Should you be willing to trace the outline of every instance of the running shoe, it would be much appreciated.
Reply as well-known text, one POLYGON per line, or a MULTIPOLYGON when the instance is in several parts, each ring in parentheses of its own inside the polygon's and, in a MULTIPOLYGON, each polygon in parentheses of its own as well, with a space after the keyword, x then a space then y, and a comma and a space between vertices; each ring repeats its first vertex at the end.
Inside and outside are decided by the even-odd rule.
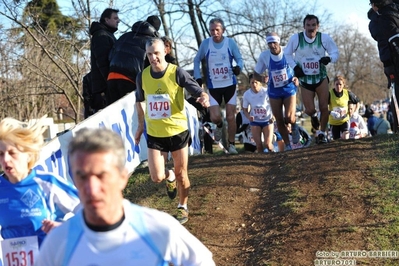
POLYGON ((179 207, 177 211, 176 219, 178 220, 180 224, 185 224, 188 220, 188 210, 184 209, 183 207, 179 207))
POLYGON ((320 124, 317 116, 311 116, 311 123, 312 127, 314 130, 318 130, 320 126, 320 124))
POLYGON ((236 151, 235 145, 229 145, 228 153, 229 152, 231 154, 238 154, 237 149, 236 151))
POLYGON ((166 180, 166 184, 167 194, 170 199, 172 199, 176 198, 177 194, 177 188, 176 179, 173 181, 166 180))
POLYGON ((328 143, 328 141, 326 135, 322 133, 318 134, 318 135, 316 143, 319 144, 323 144, 328 143))
POLYGON ((295 123, 293 123, 292 126, 292 141, 295 145, 296 144, 300 141, 300 134, 298 125, 295 123))
POLYGON ((222 129, 224 128, 220 127, 221 128, 217 127, 216 128, 214 131, 214 135, 215 141, 220 141, 222 138, 222 129))
POLYGON ((292 148, 290 144, 286 144, 288 145, 285 145, 285 147, 284 151, 292 151, 292 148))

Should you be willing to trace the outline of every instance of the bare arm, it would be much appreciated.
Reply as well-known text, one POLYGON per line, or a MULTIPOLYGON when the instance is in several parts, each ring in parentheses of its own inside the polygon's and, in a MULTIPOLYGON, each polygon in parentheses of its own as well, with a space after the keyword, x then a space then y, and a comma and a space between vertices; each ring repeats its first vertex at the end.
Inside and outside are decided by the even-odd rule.
POLYGON ((202 92, 200 96, 201 97, 198 97, 196 101, 200 103, 202 106, 206 108, 210 106, 209 97, 208 93, 202 92))
POLYGON ((45 219, 45 220, 42 221, 42 227, 41 229, 47 234, 54 228, 62 224, 61 222, 58 222, 50 220, 45 219))
POLYGON ((243 108, 244 114, 247 118, 248 120, 252 122, 254 119, 254 117, 251 117, 249 113, 249 108, 243 108))
POLYGON ((142 73, 139 73, 136 78, 136 90, 135 94, 136 96, 136 105, 135 103, 136 110, 138 117, 138 127, 135 134, 135 144, 138 145, 140 141, 142 133, 144 132, 144 117, 145 113, 144 112, 145 108, 144 103, 145 105, 145 99, 144 92, 142 88, 142 73))
POLYGON ((136 105, 136 110, 138 117, 138 126, 135 135, 135 143, 137 146, 140 142, 141 136, 144 131, 144 102, 136 102, 135 107, 136 105))

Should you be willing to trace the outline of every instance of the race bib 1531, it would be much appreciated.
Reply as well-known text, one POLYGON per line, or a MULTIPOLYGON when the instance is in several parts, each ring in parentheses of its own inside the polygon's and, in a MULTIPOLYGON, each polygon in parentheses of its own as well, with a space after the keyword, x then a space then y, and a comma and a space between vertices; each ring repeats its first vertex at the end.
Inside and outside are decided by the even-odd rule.
POLYGON ((34 261, 39 251, 38 244, 38 240, 37 236, 30 236, 28 237, 23 237, 17 238, 5 239, 1 241, 2 261, 0 265, 9 266, 34 266, 34 261))

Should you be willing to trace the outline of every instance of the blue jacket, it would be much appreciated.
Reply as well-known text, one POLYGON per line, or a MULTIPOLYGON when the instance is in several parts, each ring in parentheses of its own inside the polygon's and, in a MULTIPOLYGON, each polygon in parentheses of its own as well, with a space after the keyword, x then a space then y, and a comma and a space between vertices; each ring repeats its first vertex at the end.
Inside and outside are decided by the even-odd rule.
POLYGON ((4 239, 28 236, 38 236, 39 246, 47 234, 41 229, 43 219, 58 221, 62 221, 65 215, 74 211, 79 202, 78 193, 75 187, 67 181, 50 173, 40 171, 33 169, 28 176, 21 181, 15 184, 10 182, 2 175, 0 175, 0 215, 1 235, 4 239))

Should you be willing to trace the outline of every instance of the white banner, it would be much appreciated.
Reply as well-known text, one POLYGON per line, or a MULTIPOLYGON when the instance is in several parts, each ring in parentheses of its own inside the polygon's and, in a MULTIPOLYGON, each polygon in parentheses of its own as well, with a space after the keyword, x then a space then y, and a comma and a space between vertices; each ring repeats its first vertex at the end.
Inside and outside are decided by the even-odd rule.
MULTIPOLYGON (((147 146, 145 138, 145 134, 143 134, 140 142, 137 147, 134 142, 134 135, 136 131, 138 123, 135 107, 135 93, 130 93, 118 101, 88 118, 60 136, 50 141, 42 150, 40 155, 40 159, 36 167, 38 169, 55 173, 72 181, 69 171, 67 154, 68 144, 75 132, 82 128, 94 128, 103 127, 111 129, 120 135, 125 143, 126 153, 126 166, 129 172, 133 172, 140 162, 147 159, 147 146)), ((192 143, 190 147, 190 155, 196 154, 200 154, 200 141, 198 133, 199 125, 196 108, 186 101, 186 111, 189 122, 189 128, 192 139, 192 143)))

